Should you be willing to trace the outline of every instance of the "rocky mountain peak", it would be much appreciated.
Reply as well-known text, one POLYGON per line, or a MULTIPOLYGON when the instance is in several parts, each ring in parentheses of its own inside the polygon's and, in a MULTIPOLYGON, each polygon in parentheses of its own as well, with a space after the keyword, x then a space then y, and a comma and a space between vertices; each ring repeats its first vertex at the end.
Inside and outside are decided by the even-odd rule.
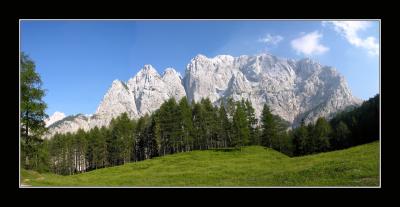
POLYGON ((217 105, 221 101, 231 97, 235 100, 247 99, 252 102, 256 115, 260 116, 264 103, 270 106, 272 112, 295 126, 304 118, 306 123, 314 121, 321 116, 329 118, 339 111, 351 106, 360 104, 361 100, 353 97, 343 76, 338 73, 333 67, 325 66, 309 58, 298 60, 279 58, 270 54, 246 55, 235 57, 228 55, 219 55, 212 58, 199 54, 188 62, 183 79, 174 68, 166 68, 162 76, 150 65, 144 65, 140 71, 126 83, 115 79, 103 98, 95 114, 91 116, 70 116, 58 121, 56 126, 49 126, 52 133, 58 132, 62 133, 71 132, 80 128, 87 130, 97 126, 108 125, 111 119, 126 111, 131 118, 136 118, 151 113, 157 109, 167 100, 172 97, 179 101, 184 95, 188 97, 189 103, 193 100, 197 102, 208 97, 212 103, 217 105))
POLYGON ((166 68, 164 72, 162 77, 164 78, 167 77, 167 78, 172 77, 172 78, 179 77, 177 78, 182 79, 182 77, 180 73, 178 72, 173 68, 169 68, 171 67, 167 68, 166 68))
POLYGON ((46 127, 47 127, 60 120, 61 120, 67 116, 64 113, 56 111, 57 112, 54 112, 51 116, 46 119, 45 118, 45 123, 46 127))

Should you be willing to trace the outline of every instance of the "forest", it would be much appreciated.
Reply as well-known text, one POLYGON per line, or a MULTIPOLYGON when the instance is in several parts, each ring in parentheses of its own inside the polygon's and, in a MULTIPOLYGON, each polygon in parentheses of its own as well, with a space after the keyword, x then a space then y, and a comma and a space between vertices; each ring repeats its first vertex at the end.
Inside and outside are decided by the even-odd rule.
POLYGON ((159 156, 195 150, 219 149, 226 150, 240 149, 244 146, 257 145, 272 148, 290 156, 298 156, 336 150, 379 140, 379 94, 364 102, 361 106, 338 113, 330 120, 321 117, 314 123, 305 124, 304 120, 298 127, 291 129, 288 123, 278 116, 274 115, 268 106, 264 105, 261 116, 258 120, 251 103, 247 100, 236 101, 229 99, 222 101, 219 106, 214 106, 209 99, 203 99, 199 102, 189 102, 185 96, 180 100, 170 99, 161 105, 159 109, 136 120, 131 120, 125 112, 111 121, 108 127, 94 128, 89 131, 79 130, 75 133, 57 134, 50 139, 41 139, 46 130, 43 120, 46 116, 44 112, 46 104, 41 100, 45 93, 40 87, 41 83, 40 77, 34 70, 35 66, 32 60, 23 53, 21 63, 21 168, 36 170, 40 172, 50 172, 63 175, 69 175, 122 164, 130 162, 135 162, 159 156))

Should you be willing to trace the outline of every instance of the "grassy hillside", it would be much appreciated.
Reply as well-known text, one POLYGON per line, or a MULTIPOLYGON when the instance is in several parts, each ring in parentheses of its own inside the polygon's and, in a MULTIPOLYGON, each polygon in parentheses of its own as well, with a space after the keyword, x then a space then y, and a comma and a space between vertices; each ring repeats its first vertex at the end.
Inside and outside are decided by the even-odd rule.
POLYGON ((25 185, 40 186, 379 186, 379 142, 372 143, 343 150, 300 157, 290 158, 274 150, 257 146, 246 147, 241 150, 228 152, 211 150, 205 151, 195 151, 171 155, 115 167, 107 168, 70 176, 63 176, 51 174, 41 174, 31 171, 21 170, 21 180, 25 185))

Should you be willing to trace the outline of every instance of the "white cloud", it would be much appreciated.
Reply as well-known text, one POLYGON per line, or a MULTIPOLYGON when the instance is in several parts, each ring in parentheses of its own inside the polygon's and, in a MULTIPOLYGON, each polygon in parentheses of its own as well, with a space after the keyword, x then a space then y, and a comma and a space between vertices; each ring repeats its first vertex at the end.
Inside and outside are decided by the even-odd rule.
POLYGON ((376 38, 370 36, 364 39, 360 38, 358 32, 366 29, 371 26, 371 23, 367 21, 325 21, 321 23, 324 26, 329 24, 333 25, 335 31, 342 35, 350 44, 367 50, 368 54, 372 56, 379 55, 379 45, 377 42, 376 38))
POLYGON ((320 43, 320 39, 322 38, 322 34, 316 31, 313 32, 306 34, 304 34, 298 38, 291 41, 291 45, 294 50, 299 53, 304 53, 302 54, 309 55, 316 54, 316 55, 325 53, 330 49, 320 43))
POLYGON ((276 36, 269 34, 268 34, 263 38, 259 39, 259 41, 267 44, 276 45, 283 40, 283 37, 279 35, 274 35, 276 36))

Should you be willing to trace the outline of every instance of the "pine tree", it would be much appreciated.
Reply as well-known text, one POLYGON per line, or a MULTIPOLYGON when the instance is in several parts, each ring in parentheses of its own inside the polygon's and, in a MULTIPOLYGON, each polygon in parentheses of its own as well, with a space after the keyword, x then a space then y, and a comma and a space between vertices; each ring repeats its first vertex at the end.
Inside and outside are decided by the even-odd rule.
MULTIPOLYGON (((99 145, 99 141, 97 140, 101 139, 101 134, 99 129, 97 126, 90 130, 88 137, 88 144, 87 157, 89 165, 89 169, 97 169, 101 167, 103 167, 99 164, 101 163, 100 154, 100 149, 101 145, 99 145)), ((114 151, 112 151, 109 147, 110 152, 109 152, 111 156, 115 156, 114 151)), ((115 164, 114 160, 110 158, 110 162, 112 166, 115 164)))
POLYGON ((181 132, 182 134, 180 123, 179 114, 179 110, 176 102, 174 98, 172 98, 163 104, 162 104, 159 110, 159 121, 160 125, 161 139, 162 153, 163 155, 173 153, 177 150, 180 145, 182 141, 181 139, 182 137, 181 132))
POLYGON ((81 172, 86 170, 86 159, 85 159, 87 144, 87 140, 86 136, 87 136, 86 132, 82 129, 78 129, 74 137, 75 138, 74 142, 75 156, 75 167, 76 171, 81 172))
POLYGON ((99 130, 99 136, 96 140, 95 143, 96 149, 97 147, 96 153, 98 153, 98 155, 96 157, 98 167, 103 168, 101 167, 106 167, 110 165, 107 158, 108 154, 107 149, 107 141, 108 137, 111 137, 111 133, 109 129, 104 126, 102 126, 99 130))
POLYGON ((109 162, 112 165, 119 165, 130 161, 132 156, 131 154, 133 150, 134 142, 134 123, 131 121, 126 113, 123 113, 115 119, 112 119, 111 124, 110 122, 111 135, 108 140, 107 144, 108 150, 107 150, 109 158, 109 162))
POLYGON ((245 106, 239 102, 239 103, 236 104, 236 110, 233 117, 233 131, 234 133, 233 146, 238 147, 244 146, 249 144, 249 140, 250 134, 248 126, 248 122, 246 118, 245 106))
POLYGON ((250 101, 248 100, 246 100, 245 105, 247 117, 248 122, 248 126, 250 133, 250 144, 254 145, 258 145, 259 143, 259 141, 257 129, 257 123, 258 121, 255 115, 255 111, 250 101))
POLYGON ((300 126, 295 129, 293 133, 293 145, 294 150, 293 154, 296 156, 303 155, 307 153, 308 151, 307 147, 308 139, 309 137, 307 128, 303 119, 301 122, 300 126))
POLYGON ((302 144, 305 154, 311 154, 317 151, 318 147, 317 142, 318 142, 318 138, 315 134, 315 126, 311 121, 309 124, 304 127, 307 129, 307 134, 308 136, 304 139, 302 140, 302 144))
POLYGON ((151 120, 147 128, 146 129, 146 133, 147 141, 146 146, 148 150, 148 157, 151 158, 155 157, 159 155, 160 141, 161 140, 160 129, 159 124, 158 124, 156 119, 154 115, 153 117, 152 115, 151 120))
POLYGON ((273 147, 273 142, 278 139, 278 127, 276 121, 269 108, 265 103, 264 105, 261 119, 262 129, 261 142, 263 146, 269 147, 273 147))
POLYGON ((145 132, 147 123, 146 124, 148 117, 147 113, 146 116, 139 117, 136 127, 135 145, 134 143, 135 149, 135 159, 133 160, 138 161, 143 160, 145 157, 145 142, 146 136, 145 132))
POLYGON ((332 131, 330 124, 326 120, 325 118, 321 117, 319 117, 315 125, 314 132, 312 136, 315 141, 313 143, 313 152, 323 152, 328 150, 330 146, 330 144, 329 142, 332 131))
POLYGON ((227 113, 223 104, 222 102, 219 108, 219 112, 218 121, 219 121, 218 128, 218 140, 221 146, 226 148, 227 147, 230 145, 230 139, 232 135, 231 130, 231 124, 228 118, 227 113))
POLYGON ((206 138, 205 136, 206 132, 206 128, 204 114, 203 109, 200 103, 193 103, 192 106, 193 107, 192 112, 193 128, 194 148, 197 149, 204 149, 206 138))
POLYGON ((183 139, 184 151, 190 151, 193 147, 193 128, 192 115, 192 111, 186 97, 183 97, 179 102, 180 123, 181 129, 181 134, 183 137, 183 139))
POLYGON ((236 106, 235 102, 232 97, 229 97, 227 100, 226 104, 226 108, 227 114, 229 119, 232 119, 234 114, 236 110, 236 106))
POLYGON ((206 149, 210 148, 215 148, 215 145, 217 137, 217 112, 215 108, 213 106, 209 98, 205 98, 207 99, 202 99, 200 102, 203 109, 204 126, 206 142, 206 149))
POLYGON ((341 120, 335 130, 335 134, 331 139, 332 148, 335 149, 341 149, 346 148, 352 145, 349 138, 351 133, 349 129, 346 124, 342 121, 341 120))
POLYGON ((44 120, 44 118, 49 117, 44 113, 47 107, 46 103, 42 100, 45 95, 45 91, 41 88, 42 82, 40 77, 35 68, 35 64, 23 51, 21 54, 20 66, 21 64, 20 73, 20 78, 21 100, 20 107, 21 129, 21 155, 22 153, 21 160, 22 167, 29 169, 36 169, 40 164, 39 153, 42 148, 42 141, 41 137, 46 131, 44 120))

